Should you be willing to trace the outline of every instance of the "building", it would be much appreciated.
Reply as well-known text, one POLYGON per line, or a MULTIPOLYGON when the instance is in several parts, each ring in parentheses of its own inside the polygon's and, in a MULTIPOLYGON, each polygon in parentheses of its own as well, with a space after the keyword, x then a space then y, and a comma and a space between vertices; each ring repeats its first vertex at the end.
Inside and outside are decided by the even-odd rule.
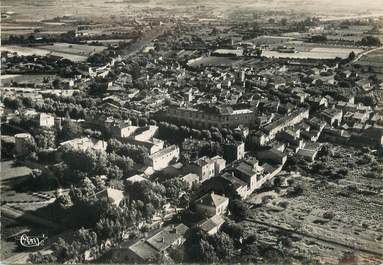
POLYGON ((318 152, 318 150, 314 149, 309 149, 303 148, 298 150, 297 155, 301 157, 302 158, 307 161, 312 162, 314 161, 318 152))
POLYGON ((230 142, 225 144, 224 147, 224 155, 226 160, 230 163, 236 160, 240 160, 244 158, 245 152, 245 145, 243 142, 235 141, 234 142, 230 142))
POLYGON ((191 172, 199 176, 200 180, 200 182, 203 182, 208 179, 214 176, 215 174, 215 161, 205 156, 204 156, 190 163, 188 167, 187 166, 187 171, 191 172))
POLYGON ((221 215, 215 215, 211 217, 203 220, 198 223, 197 226, 198 227, 203 231, 209 235, 213 235, 216 234, 224 223, 225 221, 221 215))
POLYGON ((117 124, 110 127, 112 137, 117 138, 125 138, 130 136, 140 127, 134 126, 129 125, 131 124, 120 123, 122 124, 117 124))
POLYGON ((193 173, 190 173, 186 175, 182 177, 181 176, 181 180, 188 184, 189 189, 191 189, 195 184, 200 182, 200 177, 197 175, 193 173))
POLYGON ((37 116, 37 121, 39 126, 41 127, 50 128, 54 126, 55 124, 55 117, 53 115, 44 113, 39 113, 37 116))
POLYGON ((203 128, 207 128, 216 127, 220 128, 224 127, 229 128, 237 128, 240 124, 251 128, 254 124, 255 119, 255 115, 253 111, 249 109, 234 110, 230 107, 214 107, 210 109, 202 110, 191 108, 178 108, 170 107, 165 114, 165 118, 169 119, 177 123, 188 125, 192 127, 203 128))
POLYGON ((229 199, 226 197, 216 194, 213 191, 212 193, 208 193, 204 195, 195 201, 195 207, 196 211, 202 215, 207 216, 211 216, 224 214, 226 211, 229 203, 229 199))
POLYGON ((228 197, 236 197, 244 199, 249 195, 247 183, 240 179, 235 176, 233 171, 229 172, 225 172, 208 180, 203 183, 199 189, 200 194, 204 194, 209 193, 213 191, 215 194, 219 194, 228 197))
POLYGON ((222 158, 223 157, 217 155, 217 156, 212 157, 211 159, 214 163, 215 167, 215 175, 219 174, 224 168, 225 170, 226 164, 226 160, 222 158))
POLYGON ((185 234, 189 228, 183 224, 179 224, 177 225, 171 225, 164 228, 152 236, 145 239, 141 239, 136 242, 132 244, 122 243, 119 248, 113 249, 112 254, 112 258, 113 262, 126 263, 146 263, 150 262, 155 263, 160 255, 163 254, 167 255, 167 251, 171 248, 176 248, 180 246, 184 243, 185 239, 185 234))
POLYGON ((82 150, 84 151, 90 149, 102 151, 106 151, 107 146, 107 142, 100 140, 99 140, 92 138, 82 137, 84 138, 77 138, 67 141, 60 143, 60 148, 67 146, 72 148, 76 150, 82 150))
POLYGON ((14 134, 15 140, 15 154, 18 156, 23 155, 27 153, 30 147, 30 142, 31 144, 34 140, 31 134, 27 133, 20 133, 15 135, 14 134))
POLYGON ((286 128, 286 127, 293 126, 299 123, 304 119, 309 117, 309 110, 307 109, 301 108, 301 109, 294 111, 288 115, 281 118, 271 123, 263 128, 262 130, 267 133, 270 139, 270 140, 274 138, 276 134, 286 128))
POLYGON ((242 49, 217 49, 210 54, 213 56, 221 56, 234 57, 232 56, 238 57, 243 56, 244 52, 244 50, 242 49))
POLYGON ((131 183, 140 182, 148 180, 149 179, 147 179, 145 174, 138 174, 133 176, 132 176, 126 179, 126 180, 127 183, 131 183))
POLYGON ((185 239, 184 236, 188 228, 186 225, 182 224, 177 224, 179 225, 171 225, 166 227, 156 234, 146 240, 148 244, 149 244, 157 250, 157 251, 162 252, 173 246, 173 247, 180 246, 184 243, 185 239))
POLYGON ((248 192, 250 195, 253 191, 261 186, 258 182, 260 181, 263 175, 263 169, 259 164, 258 160, 254 158, 248 160, 239 162, 239 163, 233 166, 233 171, 232 171, 236 177, 240 179, 246 183, 248 188, 248 192))
POLYGON ((331 108, 332 109, 327 109, 321 112, 321 116, 326 122, 332 126, 334 125, 339 126, 340 126, 341 122, 342 122, 343 112, 341 109, 331 108))
POLYGON ((153 167, 154 170, 161 170, 165 168, 171 164, 171 162, 176 162, 179 158, 180 151, 178 147, 179 146, 173 145, 170 146, 165 148, 151 155, 145 159, 145 164, 149 166, 153 167))
POLYGON ((111 200, 114 205, 119 206, 120 202, 125 198, 124 193, 122 190, 117 189, 109 187, 101 191, 97 192, 94 196, 99 199, 102 199, 111 200))
POLYGON ((281 164, 285 164, 285 163, 287 160, 287 155, 275 148, 272 148, 264 150, 257 152, 256 151, 256 155, 257 159, 264 160, 268 160, 274 162, 272 163, 281 164))

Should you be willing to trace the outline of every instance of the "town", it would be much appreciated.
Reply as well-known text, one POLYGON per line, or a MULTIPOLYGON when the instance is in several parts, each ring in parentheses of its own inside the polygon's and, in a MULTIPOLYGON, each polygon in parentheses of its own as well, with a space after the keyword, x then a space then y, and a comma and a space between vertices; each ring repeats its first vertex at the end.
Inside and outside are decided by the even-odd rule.
POLYGON ((2 7, 1 62, 1 262, 5 264, 33 263, 215 263, 304 264, 382 264, 383 226, 383 8, 363 15, 315 14, 295 8, 296 3, 285 2, 287 9, 269 10, 246 1, 238 9, 229 4, 217 7, 215 1, 170 4, 127 1, 96 2, 93 6, 85 6, 75 14, 67 15, 48 6, 53 14, 34 20, 36 9, 10 4, 2 7), (26 247, 20 238, 29 238, 38 244, 26 247))

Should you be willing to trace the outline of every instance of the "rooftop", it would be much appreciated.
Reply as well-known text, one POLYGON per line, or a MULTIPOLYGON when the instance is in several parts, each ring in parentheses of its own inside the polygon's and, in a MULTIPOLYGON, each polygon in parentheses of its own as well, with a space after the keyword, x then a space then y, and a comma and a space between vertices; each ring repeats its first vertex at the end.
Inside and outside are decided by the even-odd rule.
POLYGON ((224 203, 224 202, 228 200, 229 199, 223 196, 212 193, 207 193, 196 201, 197 204, 201 204, 204 205, 217 207, 224 203))
POLYGON ((218 215, 215 215, 210 218, 203 220, 202 221, 198 223, 198 225, 203 231, 207 232, 217 227, 218 226, 222 225, 225 221, 222 216, 218 215))
POLYGON ((170 247, 175 241, 181 237, 183 237, 186 232, 189 228, 185 225, 183 224, 179 224, 177 225, 173 225, 165 227, 165 228, 147 240, 148 245, 149 244, 157 250, 159 251, 163 251, 170 247))

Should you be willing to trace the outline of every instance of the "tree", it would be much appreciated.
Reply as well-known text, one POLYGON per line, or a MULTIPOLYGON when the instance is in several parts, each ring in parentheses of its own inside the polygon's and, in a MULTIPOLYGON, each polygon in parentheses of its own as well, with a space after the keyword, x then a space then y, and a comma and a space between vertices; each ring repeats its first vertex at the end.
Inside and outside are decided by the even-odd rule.
POLYGON ((51 254, 43 254, 39 251, 36 253, 31 253, 28 258, 28 261, 34 264, 41 264, 54 263, 56 262, 56 258, 51 254))
MULTIPOLYGON (((234 251, 234 247, 233 240, 225 233, 218 232, 217 234, 208 238, 208 240, 213 247, 216 255, 220 261, 230 261, 230 259, 233 255, 234 251)), ((208 261, 211 257, 206 257, 204 258, 208 261)))
POLYGON ((238 240, 242 238, 244 232, 241 226, 233 223, 229 223, 225 222, 222 227, 222 231, 227 234, 233 239, 238 240))
POLYGON ((185 253, 187 258, 189 262, 217 262, 218 258, 215 252, 215 250, 211 243, 208 241, 207 234, 203 232, 199 227, 193 227, 186 232, 185 237, 186 239, 184 247, 185 253))
POLYGON ((229 205, 229 209, 234 218, 234 219, 239 221, 244 220, 249 217, 249 212, 248 208, 242 201, 238 199, 233 199, 235 200, 230 200, 229 205))
POLYGON ((60 140, 61 141, 65 141, 72 140, 72 139, 80 137, 82 134, 82 130, 81 126, 77 123, 69 122, 64 122, 63 125, 62 129, 58 132, 58 137, 60 140))
POLYGON ((356 55, 354 51, 351 51, 348 57, 348 61, 353 61, 356 57, 356 55))
POLYGON ((362 39, 359 43, 359 45, 364 46, 381 46, 381 42, 379 38, 374 36, 366 36, 362 38, 362 39))
POLYGON ((212 136, 212 134, 207 130, 202 130, 202 138, 205 138, 207 140, 211 140, 212 136))
POLYGON ((34 137, 36 141, 37 146, 43 149, 51 148, 55 148, 56 146, 56 135, 54 131, 52 130, 40 128, 37 128, 33 133, 34 137))

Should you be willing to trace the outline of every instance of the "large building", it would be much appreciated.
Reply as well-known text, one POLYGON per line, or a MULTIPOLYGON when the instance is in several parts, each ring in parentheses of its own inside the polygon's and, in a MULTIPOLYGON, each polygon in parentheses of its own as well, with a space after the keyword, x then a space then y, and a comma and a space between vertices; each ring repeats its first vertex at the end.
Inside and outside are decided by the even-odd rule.
POLYGON ((149 166, 153 167, 154 170, 161 170, 165 168, 170 165, 171 162, 174 161, 178 160, 180 152, 178 146, 174 145, 172 145, 159 151, 151 155, 147 158, 145 160, 145 164, 149 166))
POLYGON ((200 110, 193 108, 176 108, 170 107, 164 116, 169 119, 180 124, 184 124, 188 125, 192 127, 203 128, 209 128, 213 127, 224 128, 222 127, 231 128, 237 127, 240 125, 244 125, 250 127, 254 125, 255 118, 255 114, 252 110, 248 109, 233 110, 231 107, 215 107, 208 110, 200 110))

